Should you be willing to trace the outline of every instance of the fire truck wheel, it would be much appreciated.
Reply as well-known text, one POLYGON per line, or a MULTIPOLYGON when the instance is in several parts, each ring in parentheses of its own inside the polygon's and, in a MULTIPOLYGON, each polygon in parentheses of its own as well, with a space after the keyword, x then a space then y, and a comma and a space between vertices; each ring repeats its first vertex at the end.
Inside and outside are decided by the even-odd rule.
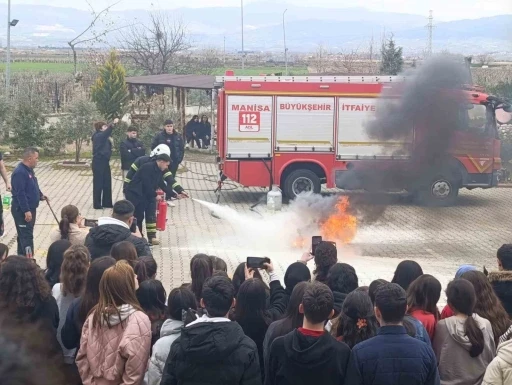
POLYGON ((292 199, 296 198, 299 194, 304 193, 320 193, 321 189, 321 183, 320 179, 313 171, 306 169, 300 169, 292 172, 287 176, 284 182, 284 193, 287 198, 292 199))
POLYGON ((427 206, 444 207, 453 206, 458 198, 459 188, 456 178, 452 178, 442 175, 438 175, 433 178, 431 178, 429 184, 423 189, 417 193, 417 196, 420 204, 427 206))

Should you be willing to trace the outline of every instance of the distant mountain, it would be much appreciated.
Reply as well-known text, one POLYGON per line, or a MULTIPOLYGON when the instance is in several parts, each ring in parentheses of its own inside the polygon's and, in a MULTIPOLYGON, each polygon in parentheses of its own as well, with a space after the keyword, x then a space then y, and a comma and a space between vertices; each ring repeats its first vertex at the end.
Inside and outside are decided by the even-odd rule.
MULTIPOLYGON (((394 34, 398 44, 404 47, 405 53, 421 52, 426 45, 427 32, 425 28, 427 21, 425 16, 385 12, 375 12, 362 8, 330 9, 315 7, 304 7, 288 6, 285 18, 286 25, 287 45, 290 51, 304 52, 314 50, 320 43, 333 50, 367 50, 373 35, 375 51, 379 49, 382 34, 394 34)), ((14 46, 34 47, 41 46, 63 46, 85 28, 91 20, 91 15, 87 12, 71 8, 24 5, 13 3, 12 16, 21 20, 12 31, 11 38, 14 46)), ((512 53, 512 14, 471 20, 461 20, 436 24, 434 31, 434 46, 436 50, 447 49, 454 52, 469 54, 488 52, 512 53)), ((196 46, 214 46, 222 48, 225 40, 227 50, 234 51, 241 48, 241 32, 240 7, 211 7, 198 9, 184 8, 164 11, 170 18, 181 19, 185 23, 196 46)), ((244 44, 247 50, 281 52, 283 48, 283 13, 285 6, 259 2, 248 4, 244 10, 244 44)), ((121 25, 134 23, 148 24, 150 15, 144 10, 129 10, 110 13, 109 21, 121 25)), ((108 35, 108 43, 115 46, 119 40, 120 33, 108 35)), ((6 19, 6 7, 1 7, 0 20, 6 19)), ((5 46, 5 32, 0 31, 0 40, 5 46)), ((97 25, 97 31, 102 30, 102 25, 97 25)))

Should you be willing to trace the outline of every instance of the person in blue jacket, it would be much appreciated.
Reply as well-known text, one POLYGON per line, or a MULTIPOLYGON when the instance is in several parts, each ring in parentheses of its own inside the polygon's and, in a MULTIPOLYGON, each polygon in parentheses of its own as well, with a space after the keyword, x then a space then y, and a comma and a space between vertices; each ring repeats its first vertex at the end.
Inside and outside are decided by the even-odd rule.
POLYGON ((95 132, 92 136, 93 152, 92 166, 93 176, 93 205, 94 209, 113 208, 112 197, 112 190, 111 171, 109 162, 112 154, 112 139, 111 137, 114 125, 120 120, 116 118, 112 124, 108 125, 104 122, 97 122, 94 124, 95 132))
POLYGON ((49 200, 39 189, 38 181, 33 170, 37 165, 39 158, 39 151, 35 148, 30 147, 24 150, 22 160, 13 171, 11 176, 12 198, 11 212, 14 220, 17 232, 17 255, 32 256, 34 251, 34 237, 33 232, 36 219, 36 211, 41 200, 49 200))

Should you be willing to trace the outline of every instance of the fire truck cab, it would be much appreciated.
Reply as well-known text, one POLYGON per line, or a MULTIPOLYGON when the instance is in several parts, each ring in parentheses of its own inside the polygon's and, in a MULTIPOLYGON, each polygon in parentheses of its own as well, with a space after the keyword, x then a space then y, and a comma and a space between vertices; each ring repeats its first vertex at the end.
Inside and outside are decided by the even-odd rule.
MULTIPOLYGON (((361 189, 372 190, 372 183, 366 178, 358 178, 359 171, 363 174, 365 170, 388 170, 407 166, 414 148, 415 135, 413 128, 410 139, 401 141, 377 141, 368 137, 364 124, 375 115, 378 98, 386 84, 407 81, 402 77, 378 76, 225 76, 215 78, 218 91, 218 120, 217 127, 218 160, 221 177, 233 180, 244 186, 257 186, 264 187, 279 184, 285 196, 292 199, 303 192, 320 193, 322 184, 329 188, 350 190, 361 189), (394 153, 393 148, 410 148, 410 152, 394 153)), ((464 128, 454 132, 449 160, 442 167, 432 171, 427 183, 420 188, 392 178, 379 184, 380 190, 405 190, 434 205, 450 205, 455 202, 460 188, 489 188, 497 185, 501 161, 495 113, 496 108, 510 109, 510 105, 486 94, 481 89, 469 88, 463 91, 466 106, 461 113, 464 128)))

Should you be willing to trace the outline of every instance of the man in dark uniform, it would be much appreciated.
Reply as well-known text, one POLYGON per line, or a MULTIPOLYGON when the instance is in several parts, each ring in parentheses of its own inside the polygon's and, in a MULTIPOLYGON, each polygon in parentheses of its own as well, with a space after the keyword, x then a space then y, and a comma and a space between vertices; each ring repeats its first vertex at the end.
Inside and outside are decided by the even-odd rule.
POLYGON ((176 172, 179 166, 183 160, 185 152, 185 147, 183 137, 174 129, 174 125, 172 120, 166 120, 164 129, 156 134, 152 142, 151 149, 154 150, 158 145, 163 144, 167 145, 169 148, 171 153, 170 157, 172 162, 170 168, 174 178, 176 176, 176 172))
MULTIPOLYGON (((7 175, 7 173, 3 159, 3 155, 0 151, 0 174, 5 183, 6 187, 6 190, 10 192, 11 190, 11 185, 7 175)), ((0 194, 0 236, 2 236, 4 232, 3 210, 2 198, 0 194)))
MULTIPOLYGON (((147 236, 150 244, 158 246, 159 242, 156 238, 156 208, 157 200, 155 199, 156 193, 155 193, 158 188, 162 189, 168 196, 176 198, 184 198, 188 197, 184 190, 174 178, 168 168, 159 174, 156 186, 151 197, 149 193, 141 197, 139 184, 142 177, 141 172, 151 172, 144 168, 147 164, 151 164, 155 162, 160 158, 170 159, 168 152, 168 148, 164 145, 160 145, 152 151, 152 156, 144 156, 139 158, 133 163, 124 180, 123 191, 127 200, 131 201, 135 208, 135 215, 139 229, 142 234, 142 223, 145 217, 147 236)), ((148 182, 144 179, 144 189, 148 182)), ((153 186, 153 181, 151 180, 151 186, 153 186)), ((144 178, 153 178, 146 176, 144 178)))
POLYGON ((34 148, 28 148, 24 150, 23 159, 16 167, 11 176, 12 192, 13 196, 11 210, 17 232, 17 255, 27 255, 27 252, 34 253, 34 239, 33 232, 36 219, 36 211, 40 201, 49 199, 40 191, 37 179, 35 176, 34 169, 37 165, 39 156, 38 150, 34 148), (30 251, 26 249, 30 247, 30 251))
POLYGON ((120 145, 121 165, 123 176, 124 177, 131 166, 135 161, 138 158, 145 155, 146 151, 143 144, 137 137, 137 128, 134 126, 132 126, 127 129, 127 137, 120 145))

